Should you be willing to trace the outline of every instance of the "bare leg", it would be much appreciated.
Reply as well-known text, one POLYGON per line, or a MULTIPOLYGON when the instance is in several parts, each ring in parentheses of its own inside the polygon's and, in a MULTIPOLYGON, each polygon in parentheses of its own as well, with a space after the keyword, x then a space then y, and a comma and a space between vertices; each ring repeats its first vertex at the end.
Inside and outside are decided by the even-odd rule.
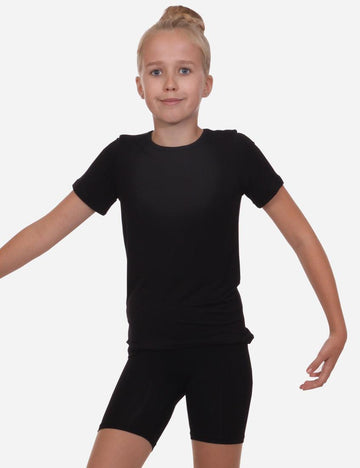
POLYGON ((105 428, 98 431, 90 457, 86 468, 141 468, 152 450, 152 446, 150 442, 143 437, 133 433, 117 429, 105 428))
POLYGON ((216 444, 199 441, 192 439, 192 444, 194 468, 240 468, 240 461, 242 446, 242 444, 216 444))

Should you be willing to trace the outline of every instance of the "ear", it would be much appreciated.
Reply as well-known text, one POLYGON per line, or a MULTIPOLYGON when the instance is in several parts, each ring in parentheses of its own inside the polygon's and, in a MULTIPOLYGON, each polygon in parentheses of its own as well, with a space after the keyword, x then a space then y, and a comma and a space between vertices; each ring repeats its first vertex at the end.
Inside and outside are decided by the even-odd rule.
POLYGON ((206 79, 203 91, 202 97, 207 97, 211 92, 213 84, 213 79, 212 75, 208 75, 206 79))
POLYGON ((141 78, 138 76, 136 76, 136 80, 137 90, 142 99, 144 99, 144 92, 141 82, 141 78))

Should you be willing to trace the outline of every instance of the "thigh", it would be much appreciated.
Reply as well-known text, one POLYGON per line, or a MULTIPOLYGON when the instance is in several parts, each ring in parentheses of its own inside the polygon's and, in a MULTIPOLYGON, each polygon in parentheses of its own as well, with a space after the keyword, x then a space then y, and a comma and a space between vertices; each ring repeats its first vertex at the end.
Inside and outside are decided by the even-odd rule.
POLYGON ((130 355, 117 383, 98 429, 111 428, 123 430, 140 436, 149 441, 153 449, 170 419, 177 402, 184 396, 184 383, 173 371, 172 355, 162 351, 148 350, 140 350, 130 355))
POLYGON ((196 351, 193 356, 192 373, 186 389, 186 399, 191 439, 216 444, 239 444, 243 442, 245 433, 252 393, 252 370, 247 343, 237 343, 235 344, 210 346, 196 351))
POLYGON ((210 443, 194 440, 192 440, 193 462, 194 468, 239 468, 242 449, 242 444, 218 444, 210 443))
POLYGON ((141 468, 152 451, 152 447, 149 441, 140 436, 123 430, 109 428, 105 428, 98 431, 88 463, 86 468, 141 468))

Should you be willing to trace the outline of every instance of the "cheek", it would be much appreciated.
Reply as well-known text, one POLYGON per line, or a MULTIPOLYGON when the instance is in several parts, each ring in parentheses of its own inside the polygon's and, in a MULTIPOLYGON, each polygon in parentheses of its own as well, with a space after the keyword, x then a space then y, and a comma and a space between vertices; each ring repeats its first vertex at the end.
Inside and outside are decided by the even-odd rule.
POLYGON ((202 93, 202 88, 197 85, 191 89, 191 91, 192 99, 197 101, 197 100, 201 99, 202 93))
POLYGON ((186 86, 190 92, 194 95, 196 95, 201 96, 203 88, 203 83, 198 80, 199 79, 194 79, 193 81, 189 80, 186 85, 186 86))
POLYGON ((153 82, 145 82, 144 85, 144 90, 147 95, 153 97, 157 95, 158 93, 158 86, 153 82))
POLYGON ((152 93, 153 95, 151 88, 150 88, 145 85, 144 87, 143 85, 143 94, 146 101, 150 100, 151 98, 152 100, 152 93))

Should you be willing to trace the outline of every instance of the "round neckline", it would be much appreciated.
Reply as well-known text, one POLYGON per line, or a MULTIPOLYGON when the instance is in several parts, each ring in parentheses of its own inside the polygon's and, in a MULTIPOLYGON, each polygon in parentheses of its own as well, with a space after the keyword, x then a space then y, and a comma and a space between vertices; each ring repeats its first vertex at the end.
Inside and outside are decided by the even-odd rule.
POLYGON ((185 145, 175 146, 163 146, 156 143, 152 140, 152 134, 153 130, 151 130, 145 134, 146 136, 146 141, 149 147, 156 150, 161 151, 178 151, 191 149, 201 144, 207 134, 209 130, 208 128, 203 128, 203 130, 200 136, 193 142, 185 145))

